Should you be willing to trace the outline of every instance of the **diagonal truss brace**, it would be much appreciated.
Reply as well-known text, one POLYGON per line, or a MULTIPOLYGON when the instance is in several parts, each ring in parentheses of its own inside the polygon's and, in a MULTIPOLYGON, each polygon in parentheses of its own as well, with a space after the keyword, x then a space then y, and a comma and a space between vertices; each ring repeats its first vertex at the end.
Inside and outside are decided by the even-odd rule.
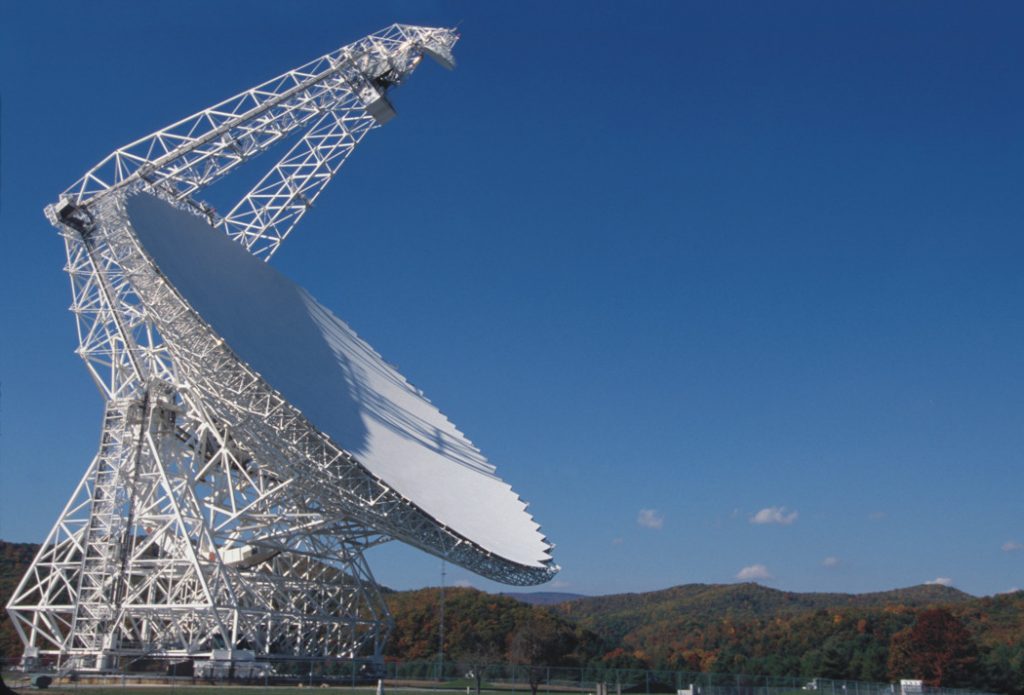
POLYGON ((390 628, 390 616, 362 552, 386 538, 345 518, 330 519, 285 479, 253 460, 203 407, 155 380, 136 398, 108 402, 99 452, 6 607, 15 630, 26 645, 24 666, 38 667, 40 658, 57 660, 67 669, 105 671, 146 656, 209 658, 220 645, 244 645, 262 658, 357 658, 369 647, 378 659, 390 628))
POLYGON ((369 129, 390 119, 395 113, 385 95, 391 87, 401 84, 427 54, 449 69, 454 66, 451 50, 458 37, 453 30, 395 24, 208 108, 119 149, 97 164, 63 194, 56 207, 56 215, 65 221, 73 210, 86 209, 112 192, 139 182, 203 210, 215 224, 218 220, 212 208, 192 198, 197 192, 293 133, 313 125, 312 131, 282 159, 258 185, 231 210, 223 228, 265 258, 270 256, 369 129), (270 243, 255 243, 266 238, 270 243))
POLYGON ((65 237, 75 317, 79 333, 79 352, 105 398, 124 398, 138 391, 143 374, 173 380, 162 340, 142 314, 136 297, 122 277, 116 258, 90 257, 87 239, 93 224, 93 209, 112 192, 136 186, 150 188, 202 211, 213 222, 264 260, 269 259, 368 132, 393 114, 385 92, 409 76, 426 54, 448 68, 455 66, 451 50, 458 37, 454 30, 394 24, 116 150, 89 171, 45 211, 65 237), (210 207, 191 196, 286 137, 305 128, 305 134, 222 221, 210 207))
MULTIPOLYGON (((250 451, 232 435, 230 426, 182 387, 180 370, 139 296, 131 270, 132 243, 97 232, 105 203, 114 203, 125 190, 144 187, 199 210, 264 261, 272 255, 369 130, 395 115, 386 97, 388 89, 403 82, 426 54, 451 69, 455 31, 395 24, 118 149, 83 176, 46 213, 64 237, 80 353, 107 402, 102 447, 7 608, 26 649, 26 659, 47 655, 71 659, 70 664, 102 670, 119 657, 209 655, 218 643, 247 641, 260 654, 355 657, 369 644, 378 659, 390 620, 362 552, 388 539, 363 519, 322 509, 315 487, 270 471, 280 440, 267 450, 250 451), (297 132, 305 135, 223 219, 193 195, 243 163, 297 132)), ((459 556, 461 541, 421 520, 423 545, 459 556)), ((392 500, 387 504, 396 517, 413 513, 392 500)))
POLYGON ((219 225, 230 237, 241 243, 255 256, 268 260, 276 251, 367 133, 373 128, 376 122, 358 103, 323 114, 303 137, 224 218, 219 225))

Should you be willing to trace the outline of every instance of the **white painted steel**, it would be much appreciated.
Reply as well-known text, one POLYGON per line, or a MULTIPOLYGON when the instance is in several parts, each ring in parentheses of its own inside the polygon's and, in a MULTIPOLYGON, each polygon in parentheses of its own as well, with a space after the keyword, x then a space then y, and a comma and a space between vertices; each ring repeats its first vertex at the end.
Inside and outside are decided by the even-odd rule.
MULTIPOLYGON (((143 249, 186 302, 236 354, 320 430, 375 476, 436 520, 491 553, 527 567, 544 568, 550 563, 549 547, 521 501, 468 439, 431 403, 348 326, 298 286, 211 227, 204 219, 142 192, 126 200, 128 219, 143 249)), ((402 529, 388 529, 400 537, 402 529)))
MULTIPOLYGON (((491 578, 513 584, 538 584, 558 572, 525 509, 467 440, 346 327, 307 295, 238 249, 264 261, 270 258, 367 133, 391 115, 385 95, 428 55, 450 69, 456 34, 451 30, 395 24, 119 149, 83 176, 45 213, 64 238, 79 352, 106 402, 99 450, 6 607, 25 648, 25 667, 53 657, 63 669, 111 670, 142 657, 210 657, 225 646, 264 658, 379 658, 392 622, 362 553, 393 536, 491 578), (207 322, 231 303, 191 307, 182 297, 203 305, 204 284, 218 273, 197 274, 202 256, 159 252, 164 234, 151 235, 144 251, 127 218, 126 195, 148 191, 179 207, 174 216, 198 213, 242 246, 224 258, 291 292, 308 324, 344 374, 362 372, 346 386, 349 399, 366 406, 347 419, 332 410, 346 390, 319 393, 276 371, 284 352, 248 355, 271 380, 251 369, 227 343, 249 353, 254 344, 236 335, 217 336, 207 322), (294 131, 306 131, 298 142, 223 219, 194 195, 294 131), (451 491, 433 490, 413 503, 423 470, 433 466, 451 478, 455 493, 488 489, 510 536, 481 525, 478 512, 446 511, 451 491), (170 267, 185 258, 184 276, 170 267), (398 460, 420 462, 407 470, 398 460)), ((244 325, 211 321, 227 335, 288 316, 273 306, 281 298, 269 290, 235 305, 259 304, 263 316, 244 325)), ((194 242, 205 253, 227 243, 202 222, 207 238, 194 242)), ((196 221, 189 215, 187 224, 170 226, 168 238, 196 221)), ((160 227, 142 223, 142 235, 160 227)))

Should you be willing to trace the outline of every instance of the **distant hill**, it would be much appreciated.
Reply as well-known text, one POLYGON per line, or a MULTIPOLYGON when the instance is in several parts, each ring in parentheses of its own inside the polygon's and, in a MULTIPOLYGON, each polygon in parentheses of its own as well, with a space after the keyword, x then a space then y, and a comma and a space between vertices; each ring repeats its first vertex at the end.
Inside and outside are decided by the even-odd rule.
POLYGON ((749 583, 722 585, 691 584, 647 593, 589 597, 558 604, 554 609, 581 629, 596 634, 605 644, 615 647, 603 657, 604 662, 626 667, 644 665, 675 670, 813 677, 884 682, 900 677, 922 677, 918 674, 896 673, 890 649, 896 639, 906 641, 922 612, 939 610, 961 629, 967 640, 958 649, 964 664, 956 680, 945 680, 946 685, 970 686, 1005 693, 1024 693, 1024 592, 979 598, 946 586, 925 585, 868 594, 793 593, 749 583))
MULTIPOLYGON (((955 679, 945 678, 942 683, 1013 695, 1024 695, 1024 592, 977 598, 951 587, 927 585, 863 594, 785 592, 751 583, 715 585, 689 584, 652 592, 589 597, 557 592, 511 592, 502 596, 463 588, 445 589, 445 654, 449 660, 516 661, 516 635, 531 632, 531 644, 544 646, 543 663, 553 666, 752 674, 807 679, 816 677, 881 682, 917 675, 900 670, 891 657, 912 638, 920 616, 940 612, 954 629, 937 639, 957 638, 962 667, 955 679)), ((395 619, 395 629, 387 646, 387 657, 403 661, 436 659, 438 651, 440 590, 431 588, 414 591, 381 591, 395 619)), ((39 546, 0 542, 0 602, 5 603, 39 546)), ((22 649, 4 612, 0 616, 0 655, 18 657, 22 649)))
POLYGON ((506 596, 531 605, 544 605, 551 606, 587 597, 585 595, 562 592, 502 592, 501 595, 506 596))
POLYGON ((751 583, 718 585, 690 584, 652 592, 619 594, 575 599, 558 605, 557 611, 610 640, 617 642, 635 628, 669 619, 679 622, 712 622, 728 619, 734 622, 796 615, 822 610, 838 610, 843 608, 880 609, 889 606, 901 606, 912 609, 938 605, 949 606, 962 605, 976 599, 970 595, 954 588, 937 585, 922 585, 903 589, 863 594, 786 592, 751 583))

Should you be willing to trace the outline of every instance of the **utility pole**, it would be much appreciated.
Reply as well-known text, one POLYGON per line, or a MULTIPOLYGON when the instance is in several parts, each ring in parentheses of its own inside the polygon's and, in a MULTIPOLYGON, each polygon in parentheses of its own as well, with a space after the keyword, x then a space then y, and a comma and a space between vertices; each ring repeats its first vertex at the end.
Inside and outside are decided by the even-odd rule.
POLYGON ((443 680, 444 658, 444 631, 445 609, 445 582, 446 564, 444 559, 441 560, 441 579, 439 604, 440 602, 439 641, 438 668, 438 681, 443 680))

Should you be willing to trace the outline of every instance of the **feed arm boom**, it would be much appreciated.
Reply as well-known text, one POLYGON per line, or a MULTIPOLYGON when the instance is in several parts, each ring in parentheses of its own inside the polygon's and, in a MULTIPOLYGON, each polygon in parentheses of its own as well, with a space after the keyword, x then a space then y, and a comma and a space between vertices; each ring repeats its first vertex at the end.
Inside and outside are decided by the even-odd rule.
POLYGON ((269 258, 368 131, 395 115, 386 95, 389 89, 404 82, 426 54, 449 69, 455 65, 451 50, 458 37, 454 30, 396 24, 336 50, 120 148, 101 161, 63 193, 53 211, 55 218, 79 230, 89 225, 88 207, 113 191, 136 184, 156 189, 198 207, 216 224, 263 258, 269 258), (218 218, 212 208, 194 199, 196 193, 293 133, 306 128, 310 130, 223 219, 218 218))

